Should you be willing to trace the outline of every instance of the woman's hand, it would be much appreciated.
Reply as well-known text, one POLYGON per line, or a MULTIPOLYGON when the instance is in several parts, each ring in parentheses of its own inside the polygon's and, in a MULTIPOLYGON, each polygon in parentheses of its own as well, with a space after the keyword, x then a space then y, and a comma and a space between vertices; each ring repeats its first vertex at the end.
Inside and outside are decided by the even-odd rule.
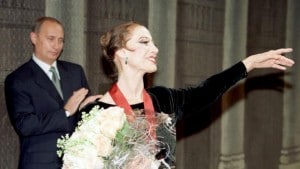
POLYGON ((256 68, 273 68, 281 70, 286 70, 286 67, 290 67, 293 66, 294 62, 293 60, 282 55, 286 53, 292 52, 292 49, 290 48, 280 48, 282 49, 272 50, 266 52, 253 55, 252 55, 248 57, 242 61, 244 64, 248 72, 256 68))

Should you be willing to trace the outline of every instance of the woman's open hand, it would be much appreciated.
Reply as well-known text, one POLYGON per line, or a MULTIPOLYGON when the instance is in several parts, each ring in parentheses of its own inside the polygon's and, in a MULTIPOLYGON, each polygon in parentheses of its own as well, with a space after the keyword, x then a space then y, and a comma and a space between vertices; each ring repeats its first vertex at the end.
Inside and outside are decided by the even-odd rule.
POLYGON ((283 54, 292 52, 292 48, 282 48, 280 49, 267 51, 267 52, 252 55, 246 58, 242 61, 244 64, 248 72, 256 68, 273 68, 281 70, 286 70, 286 67, 291 67, 295 63, 292 59, 286 58, 288 57, 283 56, 283 54))

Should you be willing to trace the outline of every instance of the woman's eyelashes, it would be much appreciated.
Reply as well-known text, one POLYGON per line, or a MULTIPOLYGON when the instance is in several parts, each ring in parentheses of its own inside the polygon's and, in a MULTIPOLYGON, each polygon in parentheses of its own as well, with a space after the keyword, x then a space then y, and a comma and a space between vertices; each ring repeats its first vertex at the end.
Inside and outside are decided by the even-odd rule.
POLYGON ((146 45, 148 45, 150 41, 146 40, 142 40, 144 41, 139 41, 139 43, 146 45))

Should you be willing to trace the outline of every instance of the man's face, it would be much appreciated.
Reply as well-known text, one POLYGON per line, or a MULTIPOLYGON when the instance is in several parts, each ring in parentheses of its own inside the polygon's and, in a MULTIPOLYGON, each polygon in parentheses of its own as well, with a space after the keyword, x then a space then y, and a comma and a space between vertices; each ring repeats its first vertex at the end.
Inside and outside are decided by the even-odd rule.
POLYGON ((64 42, 64 32, 63 27, 59 24, 55 22, 49 21, 45 21, 41 26, 39 32, 32 32, 30 35, 31 40, 35 47, 34 48, 34 52, 37 58, 49 64, 50 65, 56 60, 57 60, 61 53, 63 48, 64 42))

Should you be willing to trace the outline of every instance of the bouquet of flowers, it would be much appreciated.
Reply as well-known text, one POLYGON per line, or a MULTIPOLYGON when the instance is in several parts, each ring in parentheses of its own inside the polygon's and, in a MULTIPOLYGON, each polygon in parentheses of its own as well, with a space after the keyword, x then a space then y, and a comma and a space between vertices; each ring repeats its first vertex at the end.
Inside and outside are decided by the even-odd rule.
MULTIPOLYGON (((156 159, 155 157, 161 150, 159 145, 161 144, 158 140, 149 136, 150 135, 148 131, 149 124, 148 124, 145 116, 136 116, 134 122, 128 122, 125 114, 123 108, 117 107, 112 107, 105 109, 96 106, 88 113, 83 112, 82 119, 78 124, 78 126, 72 136, 66 135, 58 139, 57 144, 58 149, 57 153, 59 157, 63 157, 63 169, 132 169, 130 168, 140 169, 144 168, 151 169, 158 169, 162 162, 166 166, 168 166, 163 159, 156 159)), ((169 123, 168 117, 164 116, 164 122, 169 123)))

